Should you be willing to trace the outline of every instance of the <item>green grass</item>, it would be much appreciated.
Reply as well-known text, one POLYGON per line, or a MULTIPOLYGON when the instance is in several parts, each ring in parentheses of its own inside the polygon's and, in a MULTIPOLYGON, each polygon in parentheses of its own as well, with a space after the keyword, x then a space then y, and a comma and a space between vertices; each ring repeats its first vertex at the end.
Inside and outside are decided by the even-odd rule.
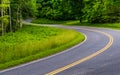
POLYGON ((107 28, 116 29, 120 30, 120 23, 93 23, 95 24, 91 23, 80 23, 80 22, 76 20, 77 21, 65 21, 67 22, 62 24, 64 25, 75 26, 87 26, 94 27, 107 28))
POLYGON ((32 21, 34 22, 32 23, 42 24, 49 24, 51 21, 52 23, 51 24, 59 24, 63 25, 76 26, 86 26, 95 27, 106 28, 119 29, 120 31, 120 23, 100 23, 96 24, 98 23, 93 24, 89 23, 80 23, 79 20, 75 20, 61 21, 47 20, 49 19, 45 20, 47 19, 36 19, 32 21), (41 23, 41 22, 42 22, 43 23, 41 23))
POLYGON ((84 35, 82 35, 82 34, 72 30, 61 29, 59 28, 50 27, 36 26, 24 25, 23 28, 14 33, 9 33, 4 36, 0 36, 0 69, 4 69, 10 67, 27 62, 37 59, 45 57, 53 54, 64 50, 74 45, 83 41, 84 39, 84 35))

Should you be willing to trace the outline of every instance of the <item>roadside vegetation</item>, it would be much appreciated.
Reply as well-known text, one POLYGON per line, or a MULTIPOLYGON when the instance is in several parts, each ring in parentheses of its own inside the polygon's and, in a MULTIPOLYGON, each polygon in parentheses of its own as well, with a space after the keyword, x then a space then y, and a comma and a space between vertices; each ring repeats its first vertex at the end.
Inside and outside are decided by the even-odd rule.
POLYGON ((72 46, 83 41, 84 40, 84 36, 80 33, 76 32, 77 31, 63 29, 51 27, 32 26, 28 25, 24 25, 22 29, 19 30, 14 33, 9 33, 4 36, 0 36, 0 65, 0 69, 3 69, 8 67, 15 66, 15 65, 23 63, 37 59, 48 56, 55 53, 59 52, 66 49, 67 48, 72 46))
POLYGON ((95 24, 91 23, 80 23, 79 20, 74 20, 62 21, 58 21, 46 19, 41 19, 43 18, 39 19, 35 19, 31 22, 33 23, 40 24, 56 24, 63 25, 76 26, 85 26, 96 27, 105 28, 118 29, 120 30, 120 23, 93 23, 95 24), (46 20, 47 20, 47 21, 46 22, 46 20))
POLYGON ((120 28, 120 9, 119 11, 120 7, 120 1, 116 0, 92 0, 94 1, 86 0, 56 0, 58 1, 54 0, 47 0, 49 1, 41 0, 36 0, 37 2, 37 8, 38 12, 36 16, 36 19, 32 21, 33 23, 44 24, 53 24, 70 25, 86 26, 99 27, 112 28, 116 29, 120 29, 119 26, 120 28))
POLYGON ((91 23, 81 23, 78 21, 69 21, 65 23, 63 23, 63 25, 76 26, 86 26, 93 27, 104 28, 108 28, 120 30, 120 23, 93 23, 95 24, 91 23))
POLYGON ((64 21, 61 21, 51 20, 44 18, 40 18, 38 19, 34 19, 33 18, 32 23, 41 24, 62 24, 60 23, 64 21))
POLYGON ((73 25, 77 23, 78 24, 80 24, 79 20, 63 20, 59 21, 55 20, 51 20, 46 18, 36 18, 32 20, 32 23, 39 24, 55 24, 68 25, 73 25))
POLYGON ((22 19, 23 20, 27 18, 37 18, 31 22, 33 23, 44 24, 54 24, 71 25, 71 26, 75 25, 82 26, 105 27, 120 29, 120 1, 118 0, 68 0, 18 0, 1 0, 0 3, 0 69, 6 68, 12 66, 30 61, 44 57, 59 52, 84 40, 84 36, 82 34, 72 30, 58 29, 59 28, 45 27, 37 26, 23 25, 22 19))
POLYGON ((105 28, 117 29, 120 30, 120 23, 93 23, 95 24, 91 23, 81 23, 77 20, 72 20, 74 21, 65 21, 67 22, 61 24, 65 25, 74 26, 87 26, 92 27, 105 28))

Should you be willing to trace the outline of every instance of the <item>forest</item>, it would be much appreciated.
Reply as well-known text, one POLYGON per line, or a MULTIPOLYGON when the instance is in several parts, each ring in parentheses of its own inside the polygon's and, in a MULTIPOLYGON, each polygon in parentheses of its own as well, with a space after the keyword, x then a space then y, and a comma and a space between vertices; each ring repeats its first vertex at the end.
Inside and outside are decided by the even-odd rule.
POLYGON ((57 28, 53 27, 41 26, 37 26, 33 24, 34 23, 36 23, 41 20, 40 24, 43 24, 49 22, 48 24, 57 24, 55 23, 61 24, 61 22, 68 22, 68 24, 71 22, 79 22, 79 25, 84 25, 84 23, 88 23, 92 26, 99 26, 119 28, 120 30, 120 0, 0 0, 0 70, 3 69, 13 66, 28 62, 34 60, 48 56, 64 50, 85 40, 85 36, 83 34, 73 30, 57 28), (32 24, 27 24, 23 22, 27 19, 30 19, 33 18, 32 24), (106 26, 107 24, 108 23, 111 25, 106 26), (96 25, 99 24, 101 25, 96 25))
POLYGON ((37 0, 37 10, 38 8, 37 18, 43 18, 41 17, 45 18, 57 20, 72 20, 79 19, 81 23, 82 22, 97 23, 99 23, 114 22, 118 22, 120 17, 120 1, 118 0, 91 0, 93 1, 89 0, 37 0))
POLYGON ((30 16, 34 16, 36 12, 36 0, 0 0, 0 4, 1 2, 0 7, 0 13, 1 11, 0 16, 0 23, 1 35, 3 35, 8 32, 14 32, 19 29, 22 28, 22 20, 27 17, 30 16))
POLYGON ((0 6, 0 25, 1 35, 3 35, 7 32, 14 32, 20 28, 22 28, 22 20, 29 17, 40 18, 47 18, 47 19, 60 21, 67 20, 79 20, 82 24, 82 22, 95 23, 112 23, 119 22, 120 20, 120 1, 118 0, 92 0, 94 1, 88 0, 1 0, 0 3, 1 3, 0 6))

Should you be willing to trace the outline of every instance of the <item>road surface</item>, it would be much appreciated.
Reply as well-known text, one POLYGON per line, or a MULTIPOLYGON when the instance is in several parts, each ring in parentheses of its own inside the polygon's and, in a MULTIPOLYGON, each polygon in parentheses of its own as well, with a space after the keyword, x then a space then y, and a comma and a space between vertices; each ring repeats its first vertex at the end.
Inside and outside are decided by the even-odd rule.
MULTIPOLYGON (((73 27, 68 26, 64 26, 65 27, 63 28, 68 28, 76 30, 85 34, 86 36, 86 40, 81 44, 79 44, 62 52, 49 57, 38 60, 25 64, 12 68, 1 71, 0 70, 0 75, 120 75, 120 38, 120 31, 107 29, 95 28, 86 27, 72 26, 73 27)), ((59 26, 59 27, 63 27, 63 26, 59 26)))

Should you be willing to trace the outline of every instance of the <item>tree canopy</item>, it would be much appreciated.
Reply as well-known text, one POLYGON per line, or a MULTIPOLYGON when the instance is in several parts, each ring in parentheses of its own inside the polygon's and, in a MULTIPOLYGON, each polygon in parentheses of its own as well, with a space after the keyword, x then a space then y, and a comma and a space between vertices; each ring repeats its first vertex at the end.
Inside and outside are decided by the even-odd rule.
POLYGON ((43 17, 45 18, 57 20, 67 20, 76 19, 80 19, 81 23, 83 20, 83 22, 85 21, 95 23, 93 22, 98 23, 114 22, 118 22, 119 20, 120 12, 119 8, 120 10, 120 1, 118 0, 91 0, 93 1, 89 0, 37 0, 37 5, 38 13, 37 17, 39 18, 43 18, 43 17))
POLYGON ((13 32, 21 28, 22 28, 22 19, 30 17, 45 18, 53 20, 80 20, 80 22, 98 23, 106 23, 111 22, 109 23, 118 22, 120 21, 120 0, 86 0, 0 0, 0 31, 3 33, 0 35, 4 35, 7 32, 13 32))
POLYGON ((22 28, 22 19, 28 17, 32 16, 31 17, 35 16, 36 12, 37 12, 36 7, 36 0, 0 0, 0 13, 1 11, 0 16, 0 30, 2 31, 0 31, 2 34, 0 35, 3 35, 7 32, 13 32, 19 29, 20 28, 22 28))

